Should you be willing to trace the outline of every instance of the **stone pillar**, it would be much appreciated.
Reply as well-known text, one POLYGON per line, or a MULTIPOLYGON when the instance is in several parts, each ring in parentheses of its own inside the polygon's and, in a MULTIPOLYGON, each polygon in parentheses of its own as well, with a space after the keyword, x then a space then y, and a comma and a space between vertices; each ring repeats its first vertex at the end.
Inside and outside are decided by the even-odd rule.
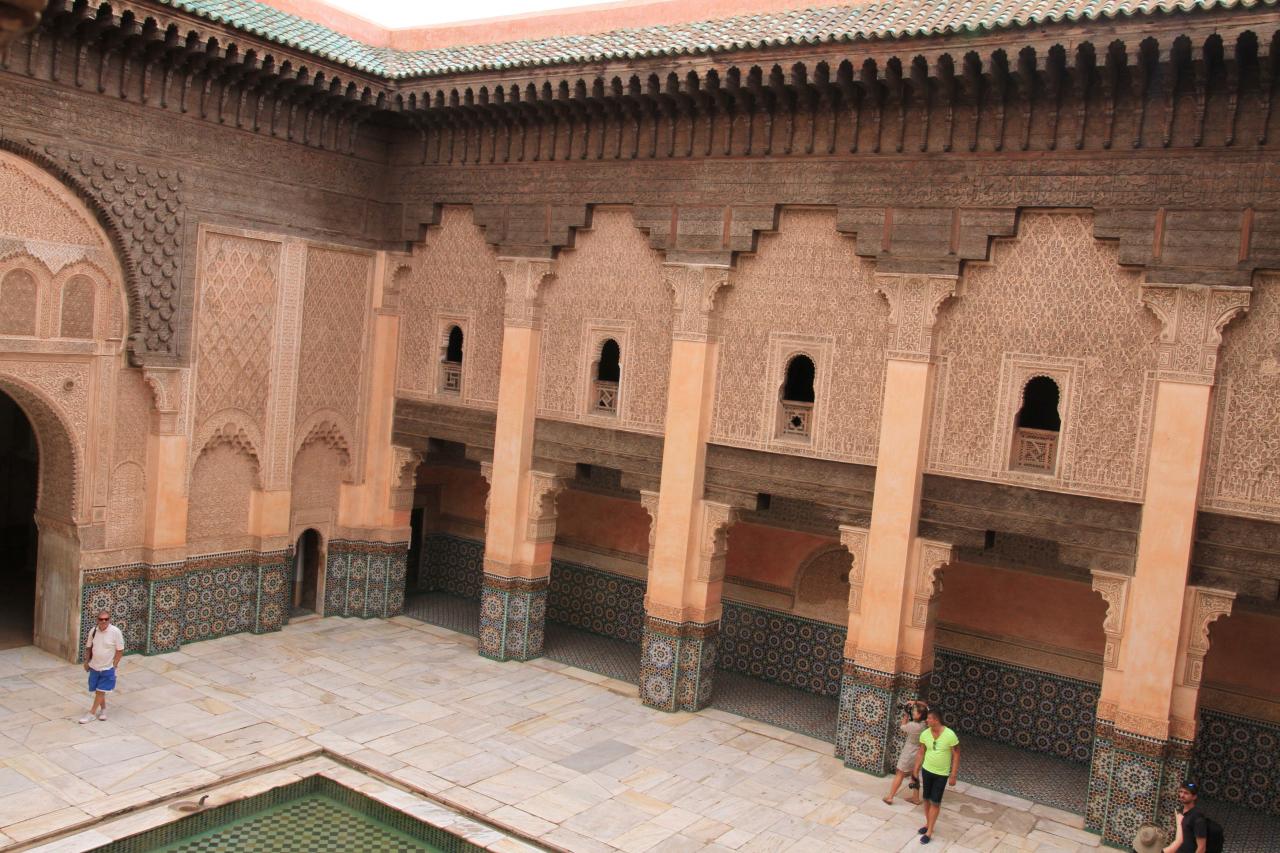
POLYGON ((564 486, 559 478, 532 469, 541 338, 541 285, 553 273, 554 263, 551 259, 506 257, 498 259, 506 290, 499 392, 485 538, 484 579, 482 584, 479 652, 496 660, 529 660, 542 654, 546 600, 555 527, 554 497, 564 486))
POLYGON ((719 344, 715 331, 715 297, 730 280, 727 266, 666 263, 663 274, 674 295, 674 315, 662 468, 655 519, 652 526, 639 692, 644 704, 664 710, 698 710, 710 700, 720 615, 726 533, 734 518, 734 508, 704 500, 706 446, 711 425, 719 344))
POLYGON ((148 367, 143 369, 143 377, 152 393, 154 404, 150 429, 147 437, 146 508, 145 542, 149 552, 148 561, 153 563, 185 558, 188 500, 187 477, 189 463, 188 412, 189 370, 184 368, 162 368, 148 367))
POLYGON ((893 747, 898 736, 896 707, 901 700, 919 695, 932 668, 933 605, 940 588, 940 569, 951 559, 950 545, 919 539, 917 529, 935 375, 933 332, 939 307, 958 290, 959 279, 956 275, 877 274, 877 290, 887 298, 890 307, 888 346, 871 523, 865 538, 865 569, 859 572, 859 613, 851 622, 846 645, 835 753, 849 766, 880 775, 890 771, 894 762, 893 747))
POLYGON ((1156 399, 1145 485, 1145 498, 1133 578, 1124 581, 1097 574, 1094 583, 1110 604, 1105 626, 1108 641, 1086 812, 1086 826, 1112 844, 1127 844, 1143 823, 1168 821, 1179 781, 1186 775, 1194 745, 1200 662, 1208 647, 1208 623, 1230 608, 1231 594, 1190 588, 1188 580, 1217 352, 1224 326, 1248 306, 1249 288, 1190 285, 1171 286, 1149 283, 1142 287, 1142 299, 1161 321, 1156 399))

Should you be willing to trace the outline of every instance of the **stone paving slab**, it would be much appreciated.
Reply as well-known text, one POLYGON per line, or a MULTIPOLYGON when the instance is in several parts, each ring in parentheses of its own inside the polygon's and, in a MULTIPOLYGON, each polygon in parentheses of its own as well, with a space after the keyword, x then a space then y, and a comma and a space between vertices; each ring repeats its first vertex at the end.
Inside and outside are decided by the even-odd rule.
MULTIPOLYGON (((888 807, 880 801, 888 782, 844 768, 827 743, 720 711, 667 714, 643 707, 626 686, 555 662, 499 663, 477 656, 474 638, 408 619, 364 620, 334 618, 302 620, 268 636, 239 635, 193 644, 166 656, 125 658, 107 722, 75 723, 84 709, 83 670, 31 648, 0 651, 0 839, 30 839, 50 830, 121 811, 323 747, 395 778, 399 783, 514 828, 543 843, 575 851, 920 851, 915 830, 923 815, 905 803, 888 807)), ((932 850, 1093 851, 1098 842, 1053 811, 968 785, 948 791, 932 850)), ((97 827, 79 831, 81 841, 101 840, 97 827)), ((59 839, 58 849, 85 849, 68 839, 59 839)))

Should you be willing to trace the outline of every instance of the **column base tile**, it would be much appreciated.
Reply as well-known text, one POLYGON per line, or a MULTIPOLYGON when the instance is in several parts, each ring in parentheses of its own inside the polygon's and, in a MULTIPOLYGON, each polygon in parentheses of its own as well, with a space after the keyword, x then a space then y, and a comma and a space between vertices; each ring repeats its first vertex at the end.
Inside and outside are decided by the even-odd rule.
POLYGON ((642 639, 640 679, 640 697, 644 705, 666 711, 696 711, 706 707, 711 700, 716 659, 719 623, 677 623, 646 615, 642 639))
POLYGON ((528 579, 506 577, 485 573, 481 590, 479 641, 479 652, 482 656, 501 661, 527 661, 541 656, 543 651, 547 594, 550 577, 528 579))

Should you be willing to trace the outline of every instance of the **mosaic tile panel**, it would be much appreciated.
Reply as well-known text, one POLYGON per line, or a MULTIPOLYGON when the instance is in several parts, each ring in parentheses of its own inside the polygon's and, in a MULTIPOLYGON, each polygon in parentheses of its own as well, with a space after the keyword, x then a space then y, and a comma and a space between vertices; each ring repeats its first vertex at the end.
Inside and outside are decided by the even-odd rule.
POLYGON ((718 667, 822 695, 835 696, 840 693, 842 656, 846 635, 845 628, 778 612, 725 601, 722 613, 718 667))
POLYGON ((483 656, 502 661, 510 660, 525 661, 541 656, 543 650, 548 582, 547 578, 527 579, 502 577, 485 573, 481 596, 479 638, 479 653, 483 656))
POLYGON ((325 571, 325 615, 353 616, 363 618, 383 618, 397 615, 403 611, 407 543, 384 543, 343 540, 332 540, 329 545, 325 571))
POLYGON ((904 702, 920 697, 918 677, 907 674, 888 674, 858 666, 847 659, 842 666, 843 673, 837 715, 835 753, 847 766, 878 775, 885 775, 892 772, 904 738, 898 727, 899 709, 904 702))
POLYGON ((1232 715, 1216 710, 1203 709, 1201 714, 1193 776, 1200 781, 1204 796, 1227 802, 1237 803, 1265 813, 1280 815, 1280 724, 1232 715))
POLYGON ((665 711, 696 711, 706 707, 711 700, 716 662, 718 623, 677 623, 646 616, 641 645, 641 660, 639 678, 640 698, 645 705, 665 711))
POLYGON ((478 601, 483 580, 483 542, 444 533, 433 533, 426 536, 422 552, 419 575, 419 588, 424 591, 441 591, 478 601))
POLYGON ((189 643, 254 629, 257 623, 258 573, 256 555, 250 552, 237 552, 229 554, 201 557, 187 561, 182 579, 182 643, 189 643))
POLYGON ((179 576, 151 580, 151 603, 150 634, 147 654, 161 653, 178 649, 182 640, 184 580, 179 576))
POLYGON ((82 634, 80 654, 83 661, 84 647, 98 612, 106 609, 112 616, 112 623, 119 627, 124 637, 127 652, 139 652, 148 649, 150 600, 143 566, 136 565, 117 569, 87 572, 87 581, 83 589, 81 618, 82 634))
POLYGON ((595 633, 633 643, 640 644, 644 629, 644 603, 645 585, 643 581, 572 562, 553 560, 547 604, 547 618, 552 621, 575 626, 595 633))
POLYGON ((287 622, 290 602, 291 561, 283 555, 278 559, 265 561, 259 566, 259 607, 255 633, 263 633, 278 630, 287 622))
POLYGON ((972 733, 991 740, 1084 763, 1090 761, 1096 710, 1100 688, 1099 684, 1064 677, 984 658, 938 649, 928 693, 930 703, 946 712, 949 725, 959 733, 972 733))
MULTIPOLYGON (((1166 747, 1164 742, 1139 737, 1118 731, 1108 722, 1100 721, 1096 730, 1085 817, 1087 830, 1101 834, 1103 841, 1116 846, 1127 845, 1141 826, 1148 823, 1156 823, 1163 826, 1166 821, 1160 820, 1166 747)), ((1168 813, 1172 812, 1172 805, 1166 804, 1168 813)))

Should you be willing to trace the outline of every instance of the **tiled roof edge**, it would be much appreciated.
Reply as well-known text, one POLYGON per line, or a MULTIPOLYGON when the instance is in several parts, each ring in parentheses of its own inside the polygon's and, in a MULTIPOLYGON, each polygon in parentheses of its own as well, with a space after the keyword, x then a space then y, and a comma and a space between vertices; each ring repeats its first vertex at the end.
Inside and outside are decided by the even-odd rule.
POLYGON ((158 0, 161 4, 357 70, 392 80, 419 79, 462 73, 660 56, 680 56, 805 44, 818 45, 874 38, 909 38, 999 31, 1044 24, 1114 20, 1155 14, 1274 7, 1280 0, 991 0, 982 6, 933 0, 900 3, 881 2, 865 6, 828 6, 686 23, 489 44, 411 51, 371 46, 313 22, 253 0, 158 0))

